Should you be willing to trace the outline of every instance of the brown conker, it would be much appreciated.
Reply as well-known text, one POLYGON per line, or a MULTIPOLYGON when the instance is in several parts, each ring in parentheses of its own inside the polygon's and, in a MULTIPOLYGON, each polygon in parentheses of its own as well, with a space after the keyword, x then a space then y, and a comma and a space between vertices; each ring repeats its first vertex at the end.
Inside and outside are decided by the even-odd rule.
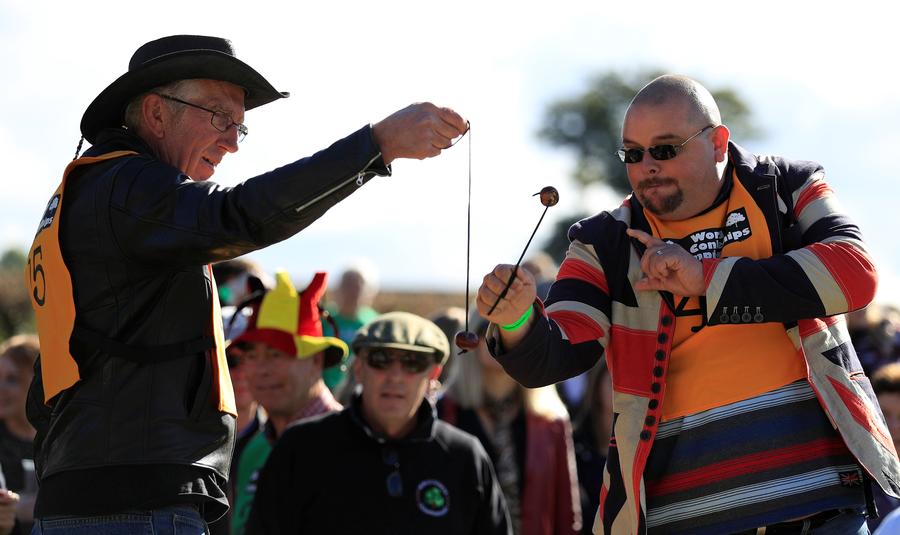
POLYGON ((479 345, 479 339, 478 335, 470 331, 458 331, 455 336, 455 345, 461 349, 468 350, 474 350, 479 345))
POLYGON ((539 192, 541 204, 547 207, 555 206, 559 200, 559 196, 558 192, 555 187, 551 186, 546 186, 539 192))

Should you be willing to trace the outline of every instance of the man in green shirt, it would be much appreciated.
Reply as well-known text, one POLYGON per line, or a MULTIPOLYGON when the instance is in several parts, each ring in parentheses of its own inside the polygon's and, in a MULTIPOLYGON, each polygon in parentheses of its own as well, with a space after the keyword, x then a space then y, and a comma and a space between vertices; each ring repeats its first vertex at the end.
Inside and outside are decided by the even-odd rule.
POLYGON ((276 288, 266 294, 251 317, 248 329, 233 342, 242 349, 241 358, 250 391, 268 413, 266 425, 247 444, 238 461, 234 508, 231 524, 233 535, 241 535, 253 503, 259 471, 265 463, 274 444, 290 424, 315 415, 342 409, 322 380, 323 369, 339 363, 347 354, 349 347, 340 339, 323 336, 317 303, 325 291, 327 274, 318 272, 309 287, 299 294, 294 288, 287 272, 276 272, 276 288))

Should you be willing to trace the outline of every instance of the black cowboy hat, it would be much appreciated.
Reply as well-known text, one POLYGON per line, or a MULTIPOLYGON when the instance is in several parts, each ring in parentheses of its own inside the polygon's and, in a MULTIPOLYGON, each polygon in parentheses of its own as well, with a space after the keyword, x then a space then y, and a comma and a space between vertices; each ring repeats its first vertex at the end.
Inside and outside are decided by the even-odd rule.
POLYGON ((277 91, 266 79, 250 66, 236 58, 230 41, 224 38, 190 35, 175 35, 161 38, 147 43, 137 49, 130 61, 128 72, 121 76, 100 93, 87 108, 81 122, 82 135, 93 144, 97 133, 104 128, 122 126, 125 108, 132 98, 153 88, 184 79, 208 79, 226 81, 242 87, 245 91, 245 110, 249 110, 281 98, 289 97, 289 93, 277 91))

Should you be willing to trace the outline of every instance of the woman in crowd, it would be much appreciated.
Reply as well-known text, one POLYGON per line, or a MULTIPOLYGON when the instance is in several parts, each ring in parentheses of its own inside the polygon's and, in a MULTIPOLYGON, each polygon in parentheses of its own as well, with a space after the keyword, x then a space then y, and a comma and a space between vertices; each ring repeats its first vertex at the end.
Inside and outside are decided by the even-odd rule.
POLYGON ((587 389, 575 418, 573 435, 583 517, 583 533, 591 534, 594 517, 599 505, 600 490, 603 482, 603 473, 607 456, 612 426, 612 385, 605 359, 594 366, 587 375, 587 389))
POLYGON ((0 344, 0 465, 6 481, 6 489, 17 493, 20 497, 16 511, 16 517, 24 534, 30 532, 33 521, 34 502, 37 486, 34 469, 33 444, 35 430, 27 420, 25 410, 27 393, 34 374, 34 364, 39 352, 38 338, 33 335, 16 335, 0 344))
POLYGON ((439 415, 446 421, 478 437, 493 461, 498 480, 506 498, 515 534, 520 535, 542 535, 575 534, 580 532, 582 521, 569 415, 553 386, 536 389, 526 389, 513 380, 489 354, 483 336, 487 326, 483 321, 477 330, 481 341, 474 353, 456 356, 456 378, 438 404, 439 415))

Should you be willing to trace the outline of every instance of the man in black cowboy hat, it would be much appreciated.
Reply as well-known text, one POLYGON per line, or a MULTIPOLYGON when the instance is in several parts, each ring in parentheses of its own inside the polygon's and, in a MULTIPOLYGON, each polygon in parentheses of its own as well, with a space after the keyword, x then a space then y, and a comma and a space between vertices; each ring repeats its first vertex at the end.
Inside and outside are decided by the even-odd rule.
POLYGON ((390 175, 390 163, 397 158, 424 158, 437 155, 465 130, 465 121, 454 111, 425 103, 410 106, 373 125, 367 125, 316 154, 226 189, 208 181, 226 154, 235 152, 248 129, 243 125, 245 111, 287 96, 235 56, 230 42, 222 38, 183 35, 162 38, 143 45, 133 55, 127 72, 101 92, 88 107, 81 122, 82 134, 93 146, 69 165, 40 222, 25 271, 43 350, 29 396, 29 417, 36 430, 36 464, 41 483, 35 513, 42 533, 90 532, 131 533, 156 522, 182 522, 186 533, 202 533, 207 521, 220 517, 228 506, 224 491, 234 437, 234 400, 225 360, 219 305, 209 264, 253 251, 292 236, 373 177, 390 175))

